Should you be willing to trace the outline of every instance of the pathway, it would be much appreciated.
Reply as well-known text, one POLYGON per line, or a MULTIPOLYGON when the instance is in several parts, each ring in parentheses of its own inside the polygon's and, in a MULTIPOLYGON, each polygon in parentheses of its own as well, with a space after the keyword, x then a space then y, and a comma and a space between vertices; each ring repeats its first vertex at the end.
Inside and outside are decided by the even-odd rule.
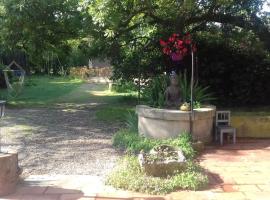
POLYGON ((47 108, 6 109, 6 116, 2 122, 1 120, 4 149, 16 149, 19 153, 19 161, 24 170, 23 176, 44 174, 51 175, 59 174, 68 175, 91 175, 104 176, 114 165, 120 154, 112 146, 111 141, 112 135, 120 128, 119 124, 97 121, 95 117, 95 113, 103 103, 100 98, 88 95, 95 90, 101 91, 105 88, 95 84, 83 84, 80 88, 63 98, 60 103, 47 108))
POLYGON ((245 140, 239 142, 235 145, 227 145, 223 147, 209 147, 199 158, 201 165, 207 170, 210 177, 210 187, 204 191, 181 191, 172 193, 164 197, 160 196, 148 196, 141 194, 133 193, 125 191, 118 191, 103 184, 98 177, 88 176, 31 176, 22 184, 18 186, 17 193, 2 199, 5 200, 17 199, 26 200, 34 199, 37 200, 43 199, 50 200, 183 200, 255 200, 270 200, 270 176, 269 172, 270 166, 270 140, 245 140))

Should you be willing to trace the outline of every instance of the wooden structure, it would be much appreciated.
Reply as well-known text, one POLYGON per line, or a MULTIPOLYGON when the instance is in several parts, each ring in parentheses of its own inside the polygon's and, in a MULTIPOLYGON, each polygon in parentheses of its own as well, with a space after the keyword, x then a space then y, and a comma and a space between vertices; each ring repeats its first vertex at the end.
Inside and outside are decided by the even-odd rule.
POLYGON ((233 138, 233 142, 235 145, 236 141, 236 130, 235 128, 231 126, 231 115, 230 111, 217 111, 216 114, 216 122, 215 139, 217 141, 219 137, 220 141, 220 144, 223 145, 223 140, 224 134, 227 134, 229 139, 229 136, 232 136, 233 138))

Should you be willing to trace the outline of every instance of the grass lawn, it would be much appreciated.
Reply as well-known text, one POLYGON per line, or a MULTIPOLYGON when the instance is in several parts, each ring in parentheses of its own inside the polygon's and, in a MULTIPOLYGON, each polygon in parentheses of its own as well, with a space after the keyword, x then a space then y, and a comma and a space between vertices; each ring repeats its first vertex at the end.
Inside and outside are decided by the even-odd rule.
MULTIPOLYGON (((33 76, 31 77, 27 77, 25 83, 26 86, 23 89, 21 94, 15 98, 8 98, 8 104, 12 106, 28 107, 29 106, 46 106, 51 104, 55 102, 62 96, 69 93, 80 86, 83 82, 82 80, 73 78, 65 77, 38 76, 33 76)), ((0 92, 0 97, 7 97, 7 91, 2 89, 0 92)))
MULTIPOLYGON (((89 103, 106 104, 115 107, 123 106, 128 107, 136 105, 137 101, 136 92, 123 92, 121 93, 113 91, 108 91, 108 85, 104 84, 94 84, 85 83, 83 80, 74 78, 66 77, 40 76, 32 76, 26 78, 24 87, 20 95, 15 98, 8 97, 6 89, 0 89, 0 99, 6 99, 9 106, 18 107, 46 107, 51 105, 64 103, 79 104, 89 103)), ((117 118, 113 117, 117 109, 113 108, 112 109, 107 107, 109 111, 103 108, 100 114, 100 118, 106 120, 111 120, 112 117, 115 119, 123 119, 123 115, 121 113, 117 118), (104 117, 103 113, 110 116, 104 117)))

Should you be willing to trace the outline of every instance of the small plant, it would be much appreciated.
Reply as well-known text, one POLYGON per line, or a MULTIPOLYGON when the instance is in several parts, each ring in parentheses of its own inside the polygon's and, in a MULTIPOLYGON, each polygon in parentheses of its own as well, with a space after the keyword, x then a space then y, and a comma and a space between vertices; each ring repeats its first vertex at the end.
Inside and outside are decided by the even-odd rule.
POLYGON ((105 183, 111 185, 116 188, 138 192, 142 192, 152 194, 165 194, 181 189, 185 189, 196 190, 204 188, 208 184, 208 180, 207 176, 203 174, 203 170, 199 166, 192 162, 188 162, 185 171, 181 172, 177 172, 173 175, 169 177, 162 178, 158 177, 147 176, 144 171, 141 170, 138 160, 136 156, 126 156, 120 160, 117 166, 110 175, 109 173, 105 183))
MULTIPOLYGON (((197 106, 201 104, 201 103, 205 103, 214 100, 213 94, 210 92, 208 92, 209 88, 210 87, 204 87, 198 84, 200 83, 196 82, 194 83, 193 92, 193 101, 197 102, 197 106)), ((186 74, 187 73, 185 73, 181 75, 179 79, 179 84, 182 97, 183 101, 188 102, 190 102, 190 81, 188 81, 186 74)))
POLYGON ((126 115, 126 123, 125 123, 128 129, 132 131, 137 132, 138 130, 138 117, 136 113, 134 112, 127 111, 129 112, 126 115))
POLYGON ((160 107, 158 108, 164 107, 165 99, 164 93, 168 85, 169 80, 168 76, 164 75, 159 75, 161 76, 154 77, 149 83, 143 91, 143 95, 145 99, 146 99, 148 104, 154 107, 160 107))
POLYGON ((190 134, 185 132, 185 133, 180 134, 177 138, 162 140, 154 139, 147 138, 139 135, 138 132, 132 131, 126 129, 122 129, 115 134, 113 138, 113 145, 118 148, 125 150, 128 152, 135 153, 139 153, 142 149, 145 153, 149 151, 153 148, 160 145, 169 145, 171 146, 180 148, 183 152, 187 159, 191 159, 195 156, 195 152, 196 153, 192 147, 192 138, 190 134))

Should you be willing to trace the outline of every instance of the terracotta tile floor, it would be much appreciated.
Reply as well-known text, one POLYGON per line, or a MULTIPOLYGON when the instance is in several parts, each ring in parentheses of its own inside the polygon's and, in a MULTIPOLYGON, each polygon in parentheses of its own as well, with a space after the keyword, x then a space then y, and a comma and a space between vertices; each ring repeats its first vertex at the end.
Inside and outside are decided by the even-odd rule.
POLYGON ((78 176, 74 175, 68 176, 30 176, 17 186, 16 193, 0 199, 5 200, 182 200, 222 200, 270 200, 270 140, 256 140, 238 140, 237 145, 227 144, 222 147, 218 146, 209 146, 198 159, 201 164, 206 170, 209 176, 210 181, 210 185, 208 189, 203 191, 182 191, 172 193, 164 197, 160 196, 150 196, 124 191, 120 191, 104 185, 98 177, 90 176, 78 176))

